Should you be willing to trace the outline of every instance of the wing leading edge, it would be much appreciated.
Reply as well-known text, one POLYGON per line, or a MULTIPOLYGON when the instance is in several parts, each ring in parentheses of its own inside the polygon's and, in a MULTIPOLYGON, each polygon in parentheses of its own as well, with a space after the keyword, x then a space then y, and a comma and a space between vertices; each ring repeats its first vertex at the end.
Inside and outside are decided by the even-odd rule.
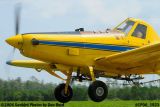
POLYGON ((21 67, 32 68, 36 69, 38 71, 45 70, 52 75, 62 80, 66 80, 64 79, 58 75, 53 71, 54 67, 52 64, 46 62, 35 60, 13 60, 5 62, 9 65, 21 67))

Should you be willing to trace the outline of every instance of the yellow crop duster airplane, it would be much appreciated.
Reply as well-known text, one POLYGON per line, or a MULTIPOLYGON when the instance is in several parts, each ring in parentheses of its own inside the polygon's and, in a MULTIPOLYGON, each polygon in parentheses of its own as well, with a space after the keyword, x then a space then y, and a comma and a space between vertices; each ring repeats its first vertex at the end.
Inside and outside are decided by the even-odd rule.
POLYGON ((64 32, 42 33, 32 33, 18 34, 18 23, 17 26, 16 35, 5 40, 10 45, 18 49, 22 55, 36 60, 17 60, 7 61, 7 64, 20 67, 32 68, 38 70, 36 71, 44 70, 56 77, 66 81, 66 82, 57 86, 54 92, 55 98, 59 101, 64 103, 70 101, 73 95, 72 89, 70 86, 71 79, 75 78, 80 81, 87 80, 92 81, 88 89, 88 94, 91 99, 96 102, 100 102, 106 98, 108 94, 108 88, 106 84, 99 80, 95 80, 99 77, 106 77, 123 80, 131 81, 144 78, 140 74, 160 74, 160 62, 159 58, 160 54, 160 39, 155 31, 152 26, 144 21, 138 19, 132 18, 128 18, 113 29, 102 32, 96 32, 84 31, 83 27, 73 32, 64 32), (65 79, 55 73, 54 70, 58 70, 68 77, 65 79), (72 76, 72 72, 77 72, 77 76, 72 76))

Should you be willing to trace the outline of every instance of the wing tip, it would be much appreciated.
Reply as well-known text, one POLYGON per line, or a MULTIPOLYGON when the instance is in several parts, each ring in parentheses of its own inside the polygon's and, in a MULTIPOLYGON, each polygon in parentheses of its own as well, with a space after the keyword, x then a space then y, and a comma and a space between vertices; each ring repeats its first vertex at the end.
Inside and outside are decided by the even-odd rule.
POLYGON ((12 65, 12 60, 10 60, 5 62, 7 63, 5 64, 12 65))

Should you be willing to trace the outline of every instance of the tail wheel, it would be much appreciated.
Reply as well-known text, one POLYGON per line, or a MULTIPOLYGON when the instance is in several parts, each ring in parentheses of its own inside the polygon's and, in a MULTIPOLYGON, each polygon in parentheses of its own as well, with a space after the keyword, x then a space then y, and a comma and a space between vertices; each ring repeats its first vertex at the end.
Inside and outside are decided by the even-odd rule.
POLYGON ((98 81, 94 81, 89 87, 88 90, 88 94, 91 100, 96 101, 94 102, 98 102, 102 101, 107 97, 108 93, 108 88, 104 82, 100 81, 96 80, 98 81))
POLYGON ((66 103, 66 102, 70 101, 73 95, 73 92, 71 87, 69 85, 68 88, 67 94, 65 94, 65 84, 64 83, 59 85, 55 88, 55 89, 54 93, 55 97, 58 101, 62 103, 66 103))

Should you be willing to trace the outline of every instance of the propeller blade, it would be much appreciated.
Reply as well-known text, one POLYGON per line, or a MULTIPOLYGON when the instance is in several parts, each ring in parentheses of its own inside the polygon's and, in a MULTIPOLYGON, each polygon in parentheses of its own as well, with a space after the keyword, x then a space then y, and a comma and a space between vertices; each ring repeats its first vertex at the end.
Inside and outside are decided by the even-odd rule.
POLYGON ((20 22, 20 16, 21 8, 21 4, 19 2, 17 5, 16 3, 15 10, 15 33, 16 35, 19 34, 20 22))

